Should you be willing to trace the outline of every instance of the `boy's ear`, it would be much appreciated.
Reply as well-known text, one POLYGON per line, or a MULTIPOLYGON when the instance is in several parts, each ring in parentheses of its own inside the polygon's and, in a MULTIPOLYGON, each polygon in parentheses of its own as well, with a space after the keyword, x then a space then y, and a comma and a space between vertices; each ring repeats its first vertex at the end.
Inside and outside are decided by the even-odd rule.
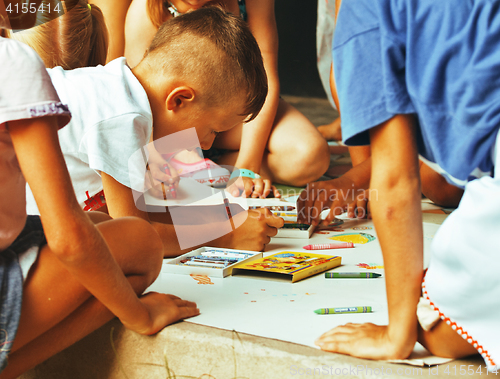
POLYGON ((187 86, 181 86, 173 89, 168 95, 166 99, 166 105, 168 110, 173 110, 180 109, 190 104, 195 98, 195 91, 191 87, 187 86))

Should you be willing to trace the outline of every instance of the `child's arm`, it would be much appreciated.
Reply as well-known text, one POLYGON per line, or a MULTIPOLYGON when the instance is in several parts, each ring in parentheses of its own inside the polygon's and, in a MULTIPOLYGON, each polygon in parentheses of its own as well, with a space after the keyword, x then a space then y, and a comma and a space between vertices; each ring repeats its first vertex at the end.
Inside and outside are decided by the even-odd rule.
MULTIPOLYGON (((367 159, 351 169, 347 173, 336 179, 325 181, 314 182, 307 185, 306 189, 302 191, 297 201, 298 217, 298 222, 318 225, 320 221, 320 214, 325 209, 330 209, 329 215, 325 218, 324 223, 326 225, 331 222, 336 215, 340 215, 347 209, 348 205, 355 203, 360 195, 364 198, 364 190, 368 189, 369 185, 371 170, 371 159, 367 159)), ((348 217, 354 217, 354 210, 351 206, 348 217)))
POLYGON ((76 200, 69 175, 59 146, 55 116, 37 119, 8 122, 8 128, 22 172, 30 186, 40 211, 42 221, 49 247, 72 275, 129 328, 143 334, 153 334, 165 326, 180 319, 198 314, 194 303, 180 302, 160 294, 151 294, 143 299, 139 299, 111 254, 106 243, 94 225, 81 209, 76 200))
MULTIPOLYGON (((262 210, 250 210, 247 215, 243 212, 233 217, 234 225, 239 226, 234 231, 216 239, 212 237, 220 235, 218 229, 227 224, 226 220, 219 222, 211 222, 203 223, 203 227, 199 225, 178 225, 174 228, 168 213, 148 213, 136 207, 131 189, 118 182, 108 174, 101 172, 102 181, 109 215, 114 218, 129 216, 135 216, 151 222, 162 240, 164 248, 164 257, 177 256, 195 248, 191 248, 182 251, 178 243, 176 230, 184 235, 195 233, 200 238, 199 234, 204 233, 204 239, 209 246, 260 251, 270 242, 270 237, 276 235, 277 229, 283 226, 283 219, 262 210)), ((204 216, 202 213, 196 220, 204 216)))
POLYGON ((435 171, 424 163, 420 161, 420 172, 422 184, 422 194, 435 203, 442 206, 449 207, 457 207, 462 197, 464 191, 463 190, 448 183, 442 175, 435 171))
POLYGON ((125 47, 124 54, 127 60, 127 64, 132 68, 136 66, 140 62, 153 39, 158 29, 152 22, 147 11, 147 0, 132 0, 125 19, 125 47))
MULTIPOLYGON (((262 160, 275 119, 279 101, 279 85, 277 59, 278 47, 278 37, 274 9, 274 0, 247 0, 246 5, 248 17, 248 24, 260 48, 268 81, 268 93, 265 104, 257 117, 252 121, 244 125, 242 132, 240 149, 235 165, 237 167, 251 170, 256 173, 260 173, 261 169, 262 160)), ((248 197, 251 193, 250 186, 245 185, 245 192, 248 197)), ((262 192, 255 194, 262 195, 262 192)))
POLYGON ((108 52, 106 62, 107 63, 115 59, 124 55, 125 45, 125 32, 124 27, 126 15, 131 2, 131 0, 91 0, 88 2, 98 6, 101 10, 104 16, 105 23, 108 31, 109 43, 108 52))
POLYGON ((381 326, 370 324, 351 324, 338 327, 323 335, 316 343, 324 350, 333 351, 365 358, 378 359, 406 358, 412 352, 417 336, 417 325, 416 308, 421 292, 421 284, 423 273, 423 239, 420 197, 419 166, 414 133, 414 121, 411 115, 399 115, 371 130, 370 134, 372 151, 371 208, 374 222, 383 252, 389 314, 389 326, 381 326))

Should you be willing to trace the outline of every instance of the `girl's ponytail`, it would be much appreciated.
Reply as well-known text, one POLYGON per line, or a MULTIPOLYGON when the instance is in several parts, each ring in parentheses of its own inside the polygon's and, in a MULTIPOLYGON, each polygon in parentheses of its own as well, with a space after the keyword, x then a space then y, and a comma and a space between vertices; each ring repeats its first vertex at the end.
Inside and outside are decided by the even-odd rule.
POLYGON ((104 17, 100 9, 96 5, 89 4, 90 11, 92 19, 92 32, 90 38, 90 53, 88 59, 87 66, 105 65, 106 61, 107 54, 108 48, 108 32, 105 24, 104 17))
POLYGON ((38 26, 20 32, 12 33, 11 38, 20 40, 33 48, 41 57, 48 69, 59 65, 65 70, 91 66, 104 65, 106 61, 108 38, 107 30, 101 10, 97 6, 88 4, 87 0, 41 0, 45 8, 51 7, 52 10, 59 3, 64 9, 64 14, 51 21, 44 20, 43 15, 39 15, 38 26))

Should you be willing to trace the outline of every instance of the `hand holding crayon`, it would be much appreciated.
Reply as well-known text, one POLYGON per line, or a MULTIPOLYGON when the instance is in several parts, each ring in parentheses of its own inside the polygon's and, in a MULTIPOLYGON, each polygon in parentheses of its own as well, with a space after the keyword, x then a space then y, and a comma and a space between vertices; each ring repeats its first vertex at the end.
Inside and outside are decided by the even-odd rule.
POLYGON ((173 199, 177 199, 177 193, 176 189, 178 186, 179 178, 175 169, 176 168, 170 167, 167 162, 163 167, 166 174, 170 176, 170 178, 168 186, 165 186, 165 182, 162 181, 161 183, 163 194, 165 200, 169 197, 173 199), (175 172, 175 176, 172 176, 172 172, 175 172))

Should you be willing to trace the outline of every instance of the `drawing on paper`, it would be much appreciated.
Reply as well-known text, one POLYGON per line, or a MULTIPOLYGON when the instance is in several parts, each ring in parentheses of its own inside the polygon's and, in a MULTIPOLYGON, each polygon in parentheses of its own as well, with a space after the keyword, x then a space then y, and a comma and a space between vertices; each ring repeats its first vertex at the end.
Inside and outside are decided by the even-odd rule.
POLYGON ((384 266, 382 265, 377 265, 374 263, 368 263, 370 264, 365 263, 361 263, 356 265, 358 267, 368 269, 384 269, 384 266))
POLYGON ((207 285, 207 284, 212 285, 214 284, 208 276, 204 275, 190 274, 190 275, 194 280, 198 281, 198 284, 207 285))
POLYGON ((351 242, 355 244, 365 244, 370 242, 376 239, 373 235, 366 233, 345 233, 347 234, 342 234, 331 237, 328 238, 330 239, 345 242, 351 242))

